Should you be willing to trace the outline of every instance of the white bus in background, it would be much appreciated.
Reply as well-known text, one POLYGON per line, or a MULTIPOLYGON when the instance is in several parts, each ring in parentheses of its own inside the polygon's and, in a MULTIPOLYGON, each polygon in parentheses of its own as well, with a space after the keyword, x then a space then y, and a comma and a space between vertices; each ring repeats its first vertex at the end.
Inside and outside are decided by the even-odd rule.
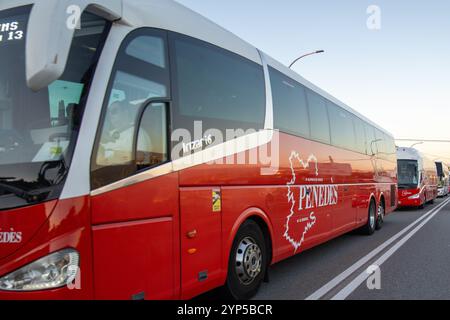
POLYGON ((449 183, 449 168, 447 164, 443 162, 442 162, 437 161, 436 164, 439 181, 438 184, 438 197, 445 197, 449 195, 449 188, 450 190, 449 183))

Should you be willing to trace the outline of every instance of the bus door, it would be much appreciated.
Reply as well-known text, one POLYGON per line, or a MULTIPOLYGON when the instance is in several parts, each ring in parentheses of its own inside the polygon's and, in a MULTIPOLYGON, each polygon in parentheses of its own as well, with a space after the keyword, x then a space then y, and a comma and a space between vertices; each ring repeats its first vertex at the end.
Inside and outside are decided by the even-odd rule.
POLYGON ((178 173, 173 172, 169 148, 170 138, 169 134, 171 109, 169 67, 167 49, 166 32, 150 29, 139 29, 130 33, 122 43, 114 67, 106 96, 91 163, 91 196, 95 298, 100 299, 163 299, 178 298, 180 293, 179 228, 179 194, 178 173))
POLYGON ((222 197, 220 188, 198 187, 200 188, 180 188, 180 195, 181 239, 181 267, 182 297, 184 299, 190 298, 215 287, 221 285, 220 281, 222 274, 222 197))

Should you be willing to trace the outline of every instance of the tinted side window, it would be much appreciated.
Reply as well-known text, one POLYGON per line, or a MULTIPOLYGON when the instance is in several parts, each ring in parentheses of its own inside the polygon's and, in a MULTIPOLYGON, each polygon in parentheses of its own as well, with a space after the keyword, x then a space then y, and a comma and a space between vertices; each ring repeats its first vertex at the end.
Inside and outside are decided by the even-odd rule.
POLYGON ((396 155, 397 151, 396 150, 395 141, 388 135, 384 133, 379 130, 376 130, 377 139, 382 140, 377 142, 377 146, 379 155, 379 157, 389 161, 396 162, 396 155))
POLYGON ((356 142, 355 132, 353 120, 354 116, 350 113, 342 108, 330 102, 329 101, 328 107, 330 118, 331 136, 332 144, 338 147, 347 149, 352 150, 356 150, 355 146, 356 142))
POLYGON ((308 109, 307 106, 305 88, 300 84, 276 70, 270 67, 270 75, 273 99, 274 117, 274 122, 275 128, 283 132, 308 138, 310 134, 308 109))
POLYGON ((328 113, 326 104, 326 100, 321 96, 311 90, 307 89, 307 98, 309 110, 310 120, 311 135, 311 139, 321 142, 329 144, 331 143, 330 136, 330 131, 328 113))
POLYGON ((266 106, 264 73, 262 66, 228 51, 199 40, 177 34, 170 34, 171 48, 173 56, 175 110, 174 115, 175 127, 189 130, 194 138, 193 126, 195 121, 202 121, 203 132, 212 129, 221 130, 225 138, 227 129, 241 129, 245 130, 252 129, 258 130, 264 128, 266 106))
POLYGON ((385 135, 386 139, 386 146, 389 160, 395 163, 396 161, 396 153, 397 153, 396 149, 396 145, 394 139, 388 135, 385 135))
POLYGON ((385 137, 384 133, 377 129, 375 129, 376 134, 377 144, 378 156, 383 159, 386 159, 387 155, 387 151, 386 146, 385 137))
POLYGON ((128 55, 159 67, 164 68, 166 67, 167 61, 165 54, 165 47, 166 45, 165 40, 159 37, 149 36, 144 35, 135 38, 131 41, 126 50, 126 52, 128 55))
MULTIPOLYGON (((135 143, 138 150, 149 155, 156 153, 155 147, 165 138, 160 136, 164 130, 150 130, 142 125, 139 130, 134 129, 138 126, 138 115, 145 101, 151 98, 160 98, 169 97, 170 93, 167 44, 165 32, 151 29, 140 29, 130 34, 124 41, 117 57, 103 108, 102 120, 91 166, 92 188, 96 189, 128 177, 136 173, 139 169, 134 149, 135 143)), ((166 161, 165 157, 160 157, 153 162, 166 161)), ((161 121, 159 116, 154 123, 161 121)), ((166 125, 159 123, 160 127, 166 125)))
POLYGON ((358 152, 365 154, 367 153, 366 146, 366 139, 365 126, 364 122, 360 119, 355 117, 355 121, 354 122, 355 126, 356 142, 356 148, 358 152))
POLYGON ((375 129, 371 125, 366 123, 365 125, 366 139, 366 147, 368 155, 372 156, 373 155, 377 154, 377 145, 376 141, 377 139, 375 135, 375 129))

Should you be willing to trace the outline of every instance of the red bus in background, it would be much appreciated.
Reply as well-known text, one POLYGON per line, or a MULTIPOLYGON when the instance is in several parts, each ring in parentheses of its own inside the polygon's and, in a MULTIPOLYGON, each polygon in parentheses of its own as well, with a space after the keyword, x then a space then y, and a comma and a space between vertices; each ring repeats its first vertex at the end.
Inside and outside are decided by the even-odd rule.
POLYGON ((398 178, 399 198, 398 203, 399 207, 414 207, 423 208, 426 203, 433 203, 438 195, 438 177, 435 163, 423 155, 417 150, 413 148, 398 147, 397 149, 398 167, 398 178))
POLYGON ((0 24, 11 29, 0 44, 0 227, 0 299, 188 299, 222 285, 232 298, 247 299, 255 294, 266 275, 269 266, 355 229, 370 235, 382 227, 385 216, 397 208, 397 161, 394 139, 388 132, 287 68, 237 37, 175 2, 164 0, 122 0, 70 1, 82 9, 80 28, 66 28, 67 9, 62 1, 8 1, 0 3, 0 24))

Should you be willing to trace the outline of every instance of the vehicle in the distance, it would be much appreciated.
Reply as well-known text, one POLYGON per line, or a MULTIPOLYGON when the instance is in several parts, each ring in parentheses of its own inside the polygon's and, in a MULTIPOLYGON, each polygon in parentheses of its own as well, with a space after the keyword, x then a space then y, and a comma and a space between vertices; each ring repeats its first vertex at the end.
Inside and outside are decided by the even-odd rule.
POLYGON ((413 148, 399 147, 397 148, 398 174, 398 182, 399 196, 398 203, 399 207, 414 207, 423 208, 426 203, 433 203, 437 197, 438 189, 438 177, 435 163, 426 157, 417 150, 413 148))
POLYGON ((436 165, 438 177, 438 197, 445 197, 449 195, 450 186, 449 179, 449 168, 446 163, 437 160, 436 165))
POLYGON ((168 0, 79 0, 64 1, 1 0, 0 5, 0 240, 0 299, 188 299, 222 285, 231 298, 252 298, 266 277, 268 266, 356 229, 370 235, 382 227, 385 216, 397 208, 397 163, 394 139, 390 133, 238 37, 179 4, 168 0), (77 24, 77 12, 82 12, 81 19, 77 24))
POLYGON ((450 166, 447 166, 447 169, 449 173, 449 183, 448 190, 448 194, 450 194, 450 166))

